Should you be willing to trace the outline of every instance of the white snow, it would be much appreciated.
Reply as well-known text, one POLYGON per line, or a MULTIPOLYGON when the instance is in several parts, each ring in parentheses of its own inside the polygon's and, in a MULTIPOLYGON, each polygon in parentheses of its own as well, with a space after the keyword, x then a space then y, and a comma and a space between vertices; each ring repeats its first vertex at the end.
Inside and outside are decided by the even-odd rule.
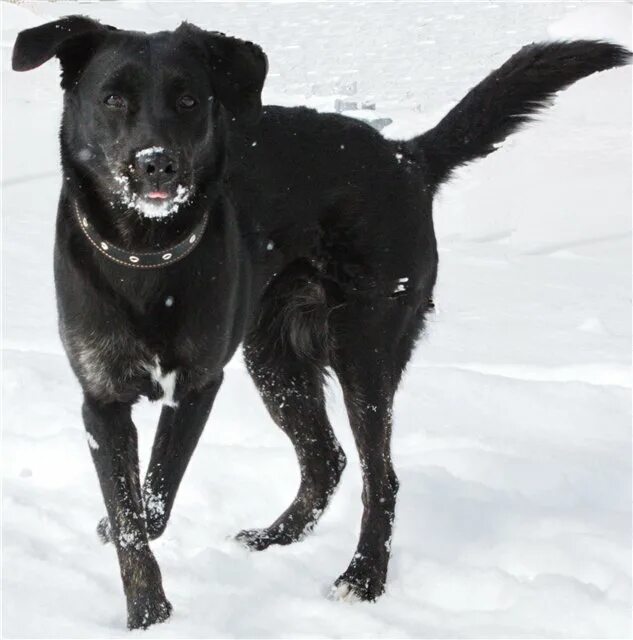
POLYGON ((122 175, 115 175, 114 177, 121 187, 117 194, 123 203, 139 212, 143 217, 154 219, 164 219, 177 213, 181 204, 186 203, 189 199, 191 195, 191 189, 180 184, 177 185, 176 194, 173 198, 162 200, 158 202, 151 201, 139 195, 130 188, 128 176, 122 175))
POLYGON ((163 515, 165 512, 165 502, 163 496, 160 494, 157 495, 151 494, 149 496, 145 496, 145 505, 146 511, 148 515, 163 515))
POLYGON ((86 432, 86 437, 90 448, 94 450, 98 450, 99 449, 99 445, 95 438, 87 431, 86 432))
POLYGON ((348 583, 344 581, 333 587, 328 594, 328 598, 333 601, 343 602, 349 604, 357 603, 361 601, 348 583))
POLYGON ((136 210, 145 217, 153 219, 164 219, 177 213, 181 204, 186 203, 191 196, 191 189, 179 183, 176 188, 176 195, 172 198, 166 199, 159 202, 150 201, 143 197, 138 195, 130 186, 129 176, 117 173, 113 173, 113 178, 121 186, 116 194, 124 204, 136 210))
MULTIPOLYGON (((351 637, 622 638, 631 635, 631 70, 621 68, 585 80, 559 95, 554 106, 490 157, 461 171, 441 192, 434 211, 441 257, 435 308, 400 389, 394 412, 393 457, 400 481, 388 591, 377 604, 332 602, 326 594, 354 555, 362 509, 360 471, 338 386, 332 382, 328 396, 331 420, 349 459, 340 488, 315 531, 298 544, 250 554, 229 538, 241 529, 270 524, 295 496, 299 475, 291 446, 269 418, 238 356, 230 363, 208 425, 186 475, 165 535, 152 544, 174 612, 170 621, 144 632, 143 638, 351 637)), ((15 638, 104 638, 125 636, 125 605, 114 548, 99 543, 94 528, 105 512, 81 420, 81 395, 58 341, 51 257, 60 176, 57 134, 62 103, 56 61, 24 75, 10 72, 10 51, 18 30, 79 10, 64 1, 0 5, 3 13, 3 374, 2 431, 3 636, 15 638)), ((479 79, 524 44, 550 36, 615 38, 630 45, 630 3, 460 3, 213 3, 82 3, 80 12, 121 27, 148 30, 172 29, 183 19, 261 43, 271 59, 264 103, 305 104, 329 111, 356 86, 358 100, 376 102, 375 116, 394 119, 383 133, 401 139, 425 131, 479 79)), ((141 402, 134 411, 144 469, 161 406, 141 402)))
POLYGON ((164 148, 159 146, 154 146, 146 148, 140 150, 135 154, 137 158, 152 154, 164 152, 164 148))

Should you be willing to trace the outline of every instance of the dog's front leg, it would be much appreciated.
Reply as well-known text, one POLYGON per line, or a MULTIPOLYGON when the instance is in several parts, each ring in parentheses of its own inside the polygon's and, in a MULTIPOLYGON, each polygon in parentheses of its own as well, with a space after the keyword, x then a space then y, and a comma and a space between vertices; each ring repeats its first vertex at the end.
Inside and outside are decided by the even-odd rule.
MULTIPOLYGON (((161 536, 167 525, 175 500, 178 489, 205 425, 223 377, 222 373, 203 389, 190 391, 182 397, 176 406, 165 406, 162 410, 142 491, 148 538, 153 540, 161 536)), ((104 543, 112 542, 112 534, 109 518, 105 517, 99 523, 97 529, 98 534, 104 543)))
POLYGON ((181 398, 177 407, 164 407, 161 414, 143 487, 143 496, 147 521, 148 538, 154 539, 162 535, 170 516, 177 492, 187 467, 207 420, 223 377, 221 373, 217 378, 203 389, 191 391, 181 398))
POLYGON ((130 403, 104 402, 86 396, 83 405, 84 424, 89 435, 89 442, 109 518, 113 541, 117 551, 122 580, 127 601, 128 623, 129 629, 146 628, 152 624, 166 620, 170 616, 171 606, 164 594, 159 567, 149 547, 139 479, 137 433, 131 418, 131 407, 130 403))

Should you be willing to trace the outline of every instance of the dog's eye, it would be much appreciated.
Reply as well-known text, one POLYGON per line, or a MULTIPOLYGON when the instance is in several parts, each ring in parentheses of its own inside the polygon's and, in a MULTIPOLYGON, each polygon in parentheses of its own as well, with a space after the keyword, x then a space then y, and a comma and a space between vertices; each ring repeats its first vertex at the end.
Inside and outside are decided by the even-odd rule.
POLYGON ((179 107, 186 110, 194 108, 197 105, 197 101, 192 96, 188 95, 184 95, 179 98, 178 103, 179 107))
POLYGON ((109 107, 113 109, 126 109, 126 102, 124 98, 118 95, 109 95, 104 99, 104 103, 109 107))

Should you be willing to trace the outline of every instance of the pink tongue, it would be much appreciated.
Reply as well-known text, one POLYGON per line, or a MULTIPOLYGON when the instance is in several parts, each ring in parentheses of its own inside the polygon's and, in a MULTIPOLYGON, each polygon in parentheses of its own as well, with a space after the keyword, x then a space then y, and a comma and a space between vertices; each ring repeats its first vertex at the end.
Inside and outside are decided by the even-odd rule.
POLYGON ((167 192, 159 191, 155 191, 148 193, 148 198, 155 199, 165 199, 169 197, 167 192))

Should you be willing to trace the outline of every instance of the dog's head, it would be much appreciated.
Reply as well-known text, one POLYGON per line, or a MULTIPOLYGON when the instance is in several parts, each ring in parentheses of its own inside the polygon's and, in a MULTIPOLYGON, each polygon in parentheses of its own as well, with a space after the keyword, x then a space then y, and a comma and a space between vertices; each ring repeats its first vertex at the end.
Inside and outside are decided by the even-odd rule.
POLYGON ((201 180, 207 180, 218 162, 226 123, 249 123, 257 120, 261 111, 261 93, 267 70, 267 58, 259 46, 216 32, 208 32, 185 22, 174 31, 150 34, 119 30, 82 16, 70 16, 22 32, 18 35, 13 52, 13 68, 19 72, 36 68, 54 56, 60 60, 65 101, 62 135, 62 156, 78 171, 93 182, 101 197, 120 206, 135 209, 147 217, 167 217, 193 197, 201 180))

